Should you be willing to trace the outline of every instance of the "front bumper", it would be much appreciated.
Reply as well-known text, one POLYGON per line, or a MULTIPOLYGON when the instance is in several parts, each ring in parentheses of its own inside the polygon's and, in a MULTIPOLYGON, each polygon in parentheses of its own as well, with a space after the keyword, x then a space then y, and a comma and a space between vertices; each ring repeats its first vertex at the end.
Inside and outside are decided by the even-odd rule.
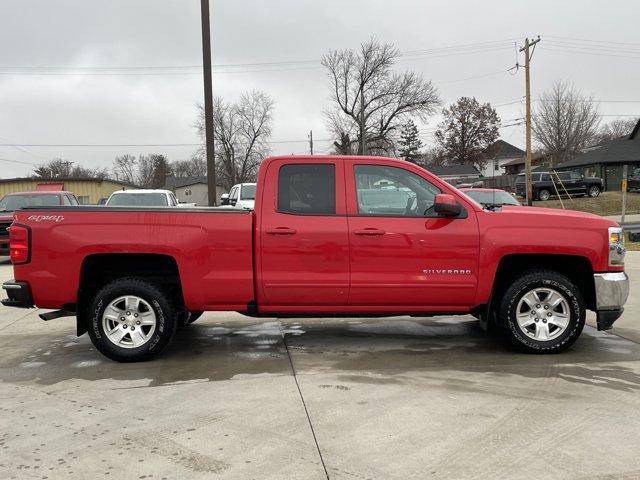
POLYGON ((11 307, 26 308, 34 307, 29 286, 26 282, 7 281, 2 284, 2 289, 6 291, 8 298, 0 300, 3 305, 11 307))
POLYGON ((629 279, 625 272, 608 272, 594 274, 594 279, 596 299, 596 309, 598 330, 607 330, 612 328, 613 324, 622 314, 624 310, 623 307, 628 297, 629 291, 629 279))

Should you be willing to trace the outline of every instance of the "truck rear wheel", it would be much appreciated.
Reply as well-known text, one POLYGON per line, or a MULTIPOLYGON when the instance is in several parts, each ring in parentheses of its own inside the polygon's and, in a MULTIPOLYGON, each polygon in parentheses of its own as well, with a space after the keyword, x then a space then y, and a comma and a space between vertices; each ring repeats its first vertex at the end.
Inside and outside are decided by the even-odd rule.
POLYGON ((90 311, 89 335, 94 346, 104 355, 113 360, 121 362, 132 362, 148 360, 162 351, 170 341, 176 331, 177 321, 173 307, 167 300, 167 296, 155 285, 145 280, 134 278, 122 278, 109 283, 99 290, 92 301, 90 311))
POLYGON ((581 333, 585 322, 585 306, 579 289, 565 276, 549 270, 532 270, 519 277, 505 292, 500 305, 500 319, 511 342, 519 349, 528 353, 553 353, 560 352, 571 346, 581 333))

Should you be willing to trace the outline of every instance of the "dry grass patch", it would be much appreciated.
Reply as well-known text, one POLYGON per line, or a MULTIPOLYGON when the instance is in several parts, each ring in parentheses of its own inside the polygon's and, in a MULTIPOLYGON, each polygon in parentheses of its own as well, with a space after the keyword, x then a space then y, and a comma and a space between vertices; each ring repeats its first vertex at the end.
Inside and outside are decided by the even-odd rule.
MULTIPOLYGON (((574 210, 586 212, 604 216, 620 215, 622 207, 622 192, 604 192, 598 197, 592 198, 588 197, 568 198, 563 198, 564 208, 570 210, 574 210)), ((640 193, 633 192, 627 194, 627 201, 626 214, 640 214, 640 193)), ((535 201, 533 206, 551 208, 563 208, 559 199, 553 199, 548 201, 535 201)))

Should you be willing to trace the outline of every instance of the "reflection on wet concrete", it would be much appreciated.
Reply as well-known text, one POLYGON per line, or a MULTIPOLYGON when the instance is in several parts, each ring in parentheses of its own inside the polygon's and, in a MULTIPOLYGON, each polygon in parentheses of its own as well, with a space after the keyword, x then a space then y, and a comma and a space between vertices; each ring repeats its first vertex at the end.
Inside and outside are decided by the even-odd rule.
MULTIPOLYGON (((325 319, 266 321, 251 319, 216 323, 206 320, 178 331, 171 346, 157 360, 139 364, 118 364, 105 359, 95 351, 86 336, 77 339, 74 335, 57 336, 53 334, 17 335, 6 334, 0 337, 0 377, 5 382, 34 382, 45 386, 73 379, 97 381, 106 379, 128 381, 122 388, 158 386, 192 382, 205 382, 249 378, 256 375, 292 375, 282 337, 283 332, 299 374, 326 372, 338 374, 352 382, 388 384, 420 382, 424 378, 457 371, 456 379, 445 379, 442 388, 461 390, 485 389, 483 382, 476 380, 477 374, 534 378, 556 377, 567 382, 623 391, 640 390, 640 372, 620 363, 640 360, 640 347, 633 342, 586 327, 582 336, 569 351, 556 355, 527 355, 516 352, 498 338, 490 337, 479 330, 474 321, 453 321, 445 318, 421 319, 404 317, 396 319, 325 319)), ((515 388, 504 395, 519 395, 515 388)))

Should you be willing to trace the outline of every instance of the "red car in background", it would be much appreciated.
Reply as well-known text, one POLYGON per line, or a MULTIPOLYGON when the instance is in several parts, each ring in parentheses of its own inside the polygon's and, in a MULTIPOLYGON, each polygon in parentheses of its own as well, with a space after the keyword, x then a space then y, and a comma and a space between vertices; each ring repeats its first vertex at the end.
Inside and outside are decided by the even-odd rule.
POLYGON ((35 192, 23 192, 7 194, 0 201, 0 256, 5 256, 9 255, 9 239, 8 228, 11 224, 13 220, 13 211, 26 207, 54 206, 69 205, 79 205, 78 199, 73 193, 65 191, 37 191, 35 192))

